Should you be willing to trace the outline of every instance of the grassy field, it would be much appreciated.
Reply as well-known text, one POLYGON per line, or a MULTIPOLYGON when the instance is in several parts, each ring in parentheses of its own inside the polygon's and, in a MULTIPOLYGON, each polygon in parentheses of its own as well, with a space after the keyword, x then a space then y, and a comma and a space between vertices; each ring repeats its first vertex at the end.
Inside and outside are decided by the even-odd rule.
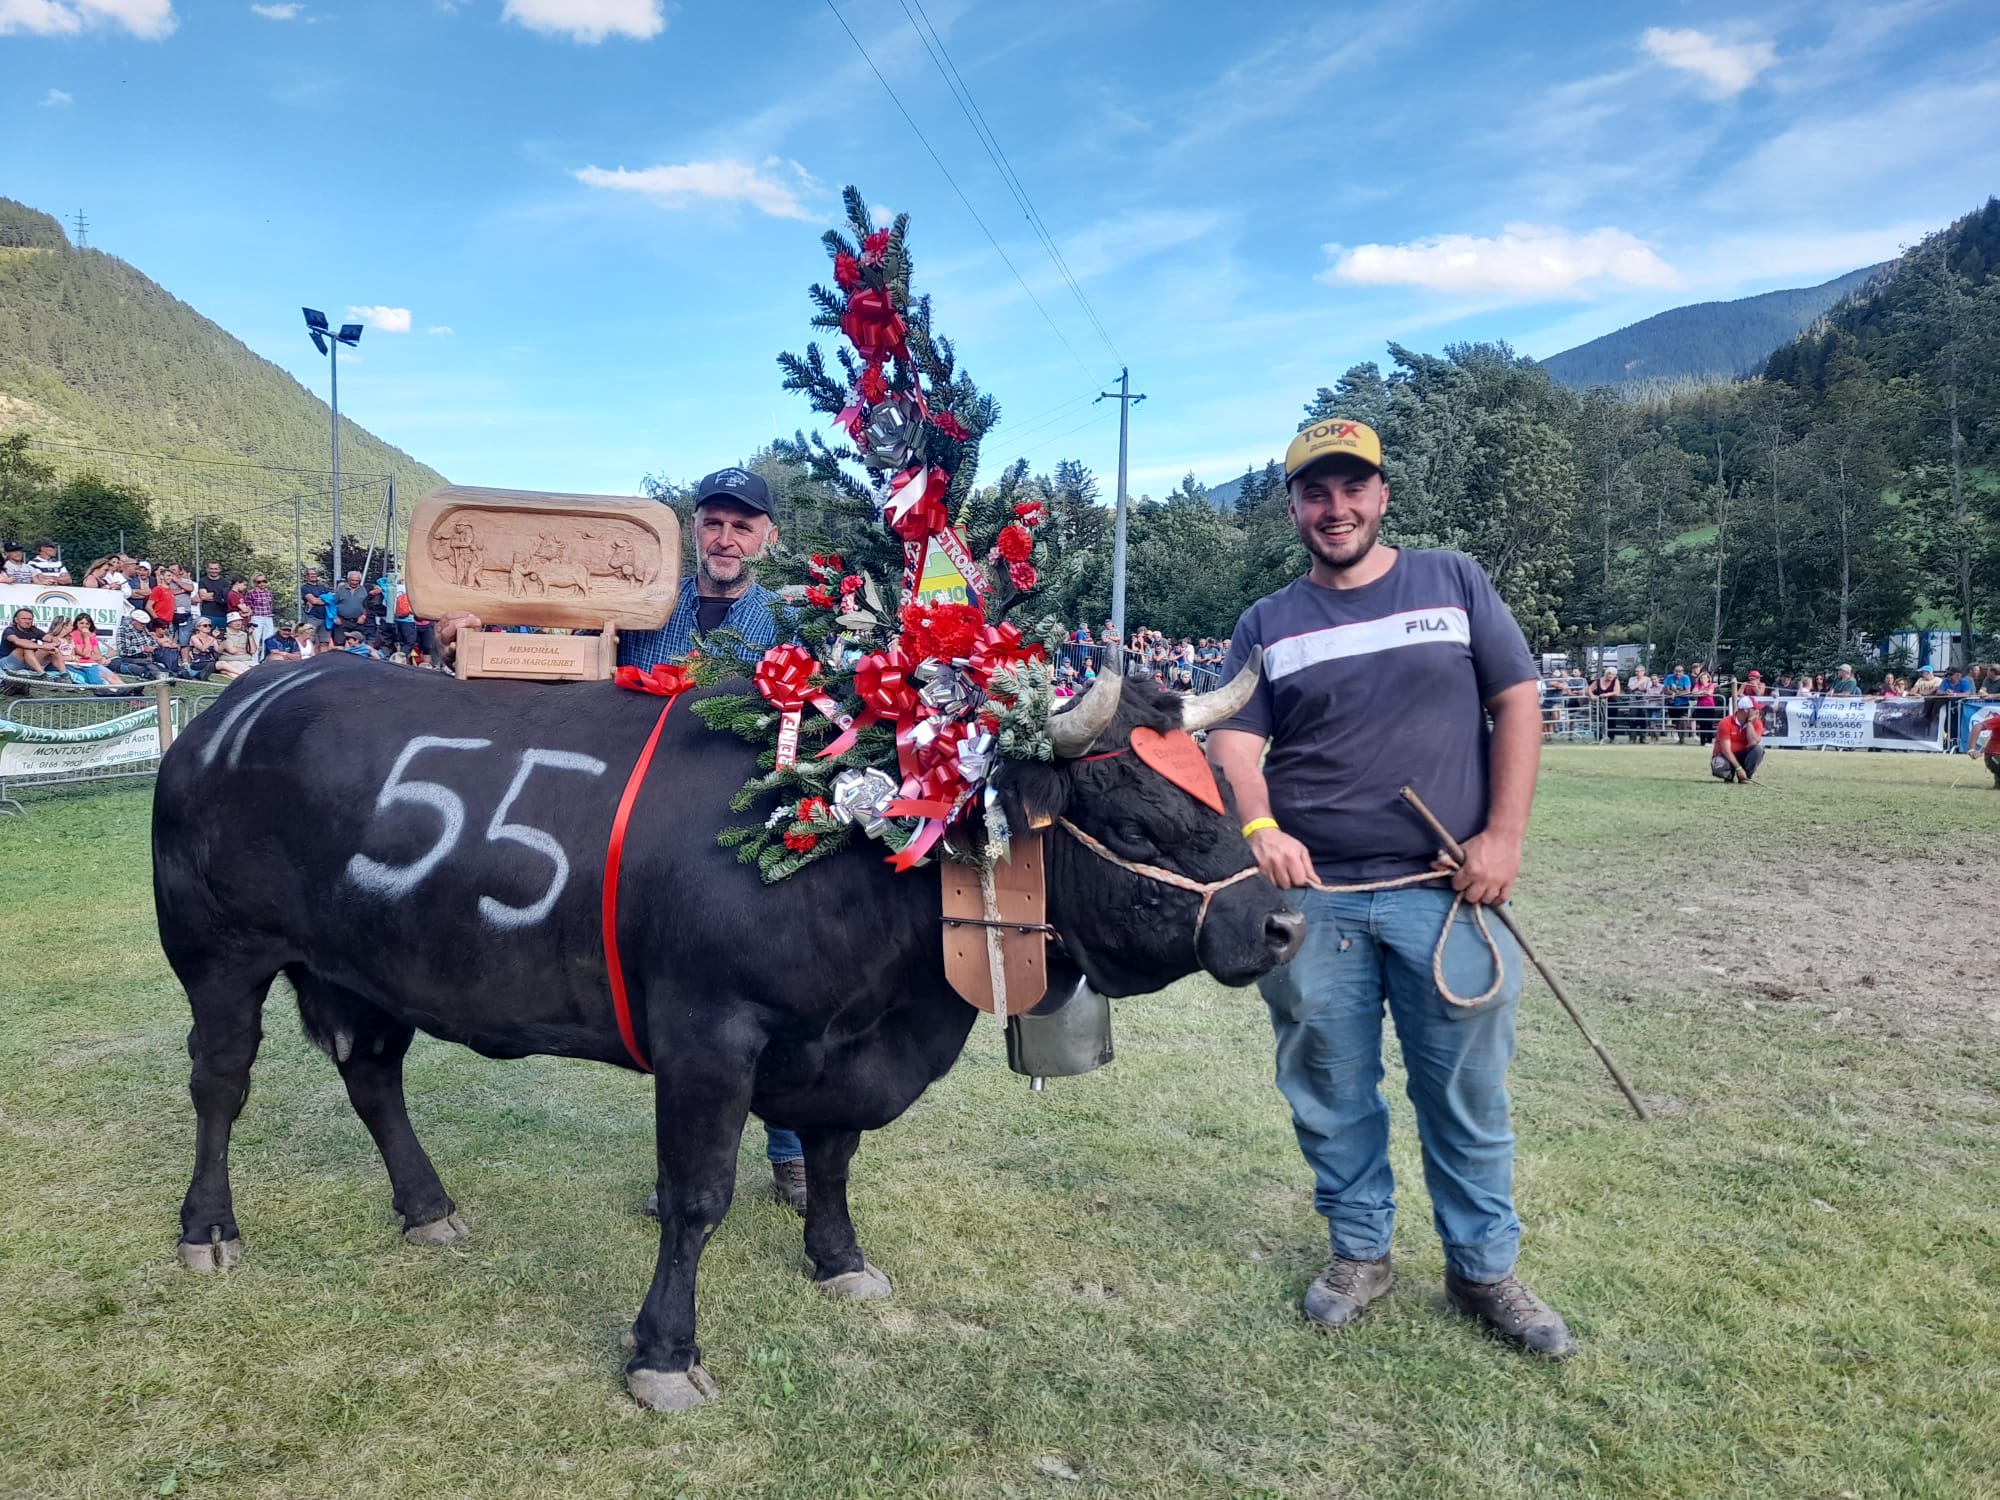
POLYGON ((289 1001, 276 996, 233 1164, 247 1258, 227 1277, 184 1273, 172 1252, 191 1149, 182 999, 154 944, 144 791, 44 800, 0 827, 6 983, 0 1007, 0 1493, 42 1496, 1300 1496, 1963 1497, 2000 1493, 2000 1016, 1987 975, 2000 795, 1940 756, 1776 755, 1763 791, 1710 783, 1694 749, 1563 749, 1548 757, 1519 908, 1657 1116, 1637 1124, 1545 992, 1530 988, 1516 1082, 1525 1277, 1570 1317, 1583 1353, 1561 1368, 1509 1353, 1448 1312, 1406 1105, 1396 1094, 1399 1288, 1343 1337, 1309 1333, 1295 1309, 1326 1245, 1271 1071, 1262 1003, 1202 981, 1119 1007, 1117 1063, 1032 1097, 989 1029, 911 1115, 863 1146, 852 1195, 864 1245, 899 1288, 890 1302, 829 1305, 802 1280, 798 1224, 761 1194, 763 1167, 746 1151, 742 1195, 703 1263, 703 1345, 725 1398, 691 1417, 644 1414, 622 1393, 620 1337, 649 1278, 655 1237, 635 1212, 651 1177, 647 1087, 613 1070, 540 1059, 504 1065, 422 1039, 411 1056, 411 1111, 475 1238, 442 1252, 399 1243, 382 1171, 329 1062, 303 1042, 289 1001))

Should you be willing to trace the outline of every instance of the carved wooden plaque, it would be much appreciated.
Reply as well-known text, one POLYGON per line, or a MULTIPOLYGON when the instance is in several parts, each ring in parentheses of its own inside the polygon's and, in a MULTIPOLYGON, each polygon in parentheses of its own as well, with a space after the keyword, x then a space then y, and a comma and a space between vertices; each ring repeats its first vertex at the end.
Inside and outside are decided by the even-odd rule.
POLYGON ((414 508, 407 554, 407 591, 415 612, 430 619, 469 610, 487 623, 589 629, 612 625, 629 630, 656 629, 665 624, 677 601, 681 552, 677 518, 667 505, 642 497, 570 494, 449 486, 429 492, 414 508))

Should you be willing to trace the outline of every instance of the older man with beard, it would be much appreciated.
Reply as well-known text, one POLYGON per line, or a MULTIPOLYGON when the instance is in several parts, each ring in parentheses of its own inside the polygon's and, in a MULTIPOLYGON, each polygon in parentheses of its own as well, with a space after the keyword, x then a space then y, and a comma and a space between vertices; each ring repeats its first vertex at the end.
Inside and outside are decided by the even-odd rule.
POLYGON ((1210 732, 1210 755, 1232 785, 1256 863, 1310 918, 1305 944, 1294 961, 1259 981, 1277 1034, 1277 1083, 1292 1107, 1297 1138, 1316 1179, 1315 1207, 1330 1221, 1333 1264, 1308 1287, 1303 1312, 1320 1328, 1348 1326, 1394 1281, 1389 1256, 1395 1205, 1383 1095, 1382 1024, 1385 1007, 1400 1038, 1452 1305, 1532 1353, 1562 1359, 1575 1348, 1563 1320, 1514 1276, 1521 1227, 1512 1202, 1513 1138, 1505 1077, 1514 1052, 1521 955, 1503 928, 1489 920, 1484 942, 1468 907, 1453 913, 1453 892, 1472 906, 1505 903, 1518 873, 1541 747, 1536 668, 1521 631, 1479 564, 1458 552, 1391 548, 1377 537, 1390 497, 1378 435, 1363 424, 1330 419, 1301 431, 1285 455, 1289 511, 1311 559, 1310 573, 1249 607, 1234 630, 1225 681, 1262 646, 1263 678, 1245 710, 1210 732), (1442 864, 1435 841, 1397 794, 1405 783, 1416 787, 1467 855, 1447 883, 1421 879, 1442 864))
MULTIPOLYGON (((755 561, 779 541, 774 504, 765 479, 739 466, 706 475, 697 487, 693 523, 694 575, 683 580, 675 610, 661 629, 620 632, 619 664, 642 668, 682 660, 719 630, 737 638, 736 652, 749 668, 780 635, 779 596, 755 582, 755 561)), ((802 1144, 794 1131, 766 1126, 766 1153, 772 1167, 774 1196, 802 1215, 808 1203, 802 1144)), ((479 628, 476 616, 460 615, 438 621, 439 650, 448 650, 458 631, 479 628)), ((646 1205, 649 1213, 657 1212, 657 1195, 646 1205)))

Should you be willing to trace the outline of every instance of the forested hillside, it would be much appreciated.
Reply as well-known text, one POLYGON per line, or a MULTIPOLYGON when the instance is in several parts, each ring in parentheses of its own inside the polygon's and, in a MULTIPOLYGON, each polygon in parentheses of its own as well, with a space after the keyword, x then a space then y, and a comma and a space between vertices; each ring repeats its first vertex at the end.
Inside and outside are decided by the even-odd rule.
MULTIPOLYGON (((89 469, 143 491, 162 520, 202 513, 237 519, 258 537, 290 547, 292 494, 302 494, 306 535, 325 534, 330 518, 328 411, 325 401, 120 259, 99 251, 74 249, 54 218, 0 198, 0 436, 28 434, 37 458, 65 476, 89 469), (161 455, 214 462, 165 464, 129 455, 161 455)), ((394 476, 406 503, 444 481, 438 473, 343 417, 342 458, 349 500, 365 500, 370 518, 382 485, 363 486, 365 476, 394 476)))
POLYGON ((1699 385, 1729 382, 1756 373, 1770 354, 1802 333, 1846 296, 1858 290, 1888 267, 1878 265, 1857 270, 1814 287, 1780 290, 1741 299, 1694 304, 1671 309, 1541 361, 1556 383, 1579 390, 1608 385, 1632 394, 1664 396, 1699 385))

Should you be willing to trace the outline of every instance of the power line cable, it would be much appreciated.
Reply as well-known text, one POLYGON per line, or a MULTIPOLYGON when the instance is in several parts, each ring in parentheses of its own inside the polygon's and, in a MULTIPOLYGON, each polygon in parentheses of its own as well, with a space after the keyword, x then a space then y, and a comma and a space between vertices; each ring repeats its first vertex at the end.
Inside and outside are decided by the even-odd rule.
POLYGON ((1013 457, 1019 459, 1040 451, 1096 424, 1099 417, 1094 413, 1091 418, 1064 431, 1056 434, 1028 448, 1015 452, 1013 457))
POLYGON ((827 7, 869 67, 980 229, 1070 356, 1086 375, 1095 378, 1054 321, 979 214, 866 49, 839 11, 833 0, 824 0, 827 7))
POLYGON ((1122 365, 1125 361, 1083 291, 995 135, 972 96, 935 25, 924 10, 922 0, 898 0, 958 106, 1030 225, 1105 347, 1122 365))

